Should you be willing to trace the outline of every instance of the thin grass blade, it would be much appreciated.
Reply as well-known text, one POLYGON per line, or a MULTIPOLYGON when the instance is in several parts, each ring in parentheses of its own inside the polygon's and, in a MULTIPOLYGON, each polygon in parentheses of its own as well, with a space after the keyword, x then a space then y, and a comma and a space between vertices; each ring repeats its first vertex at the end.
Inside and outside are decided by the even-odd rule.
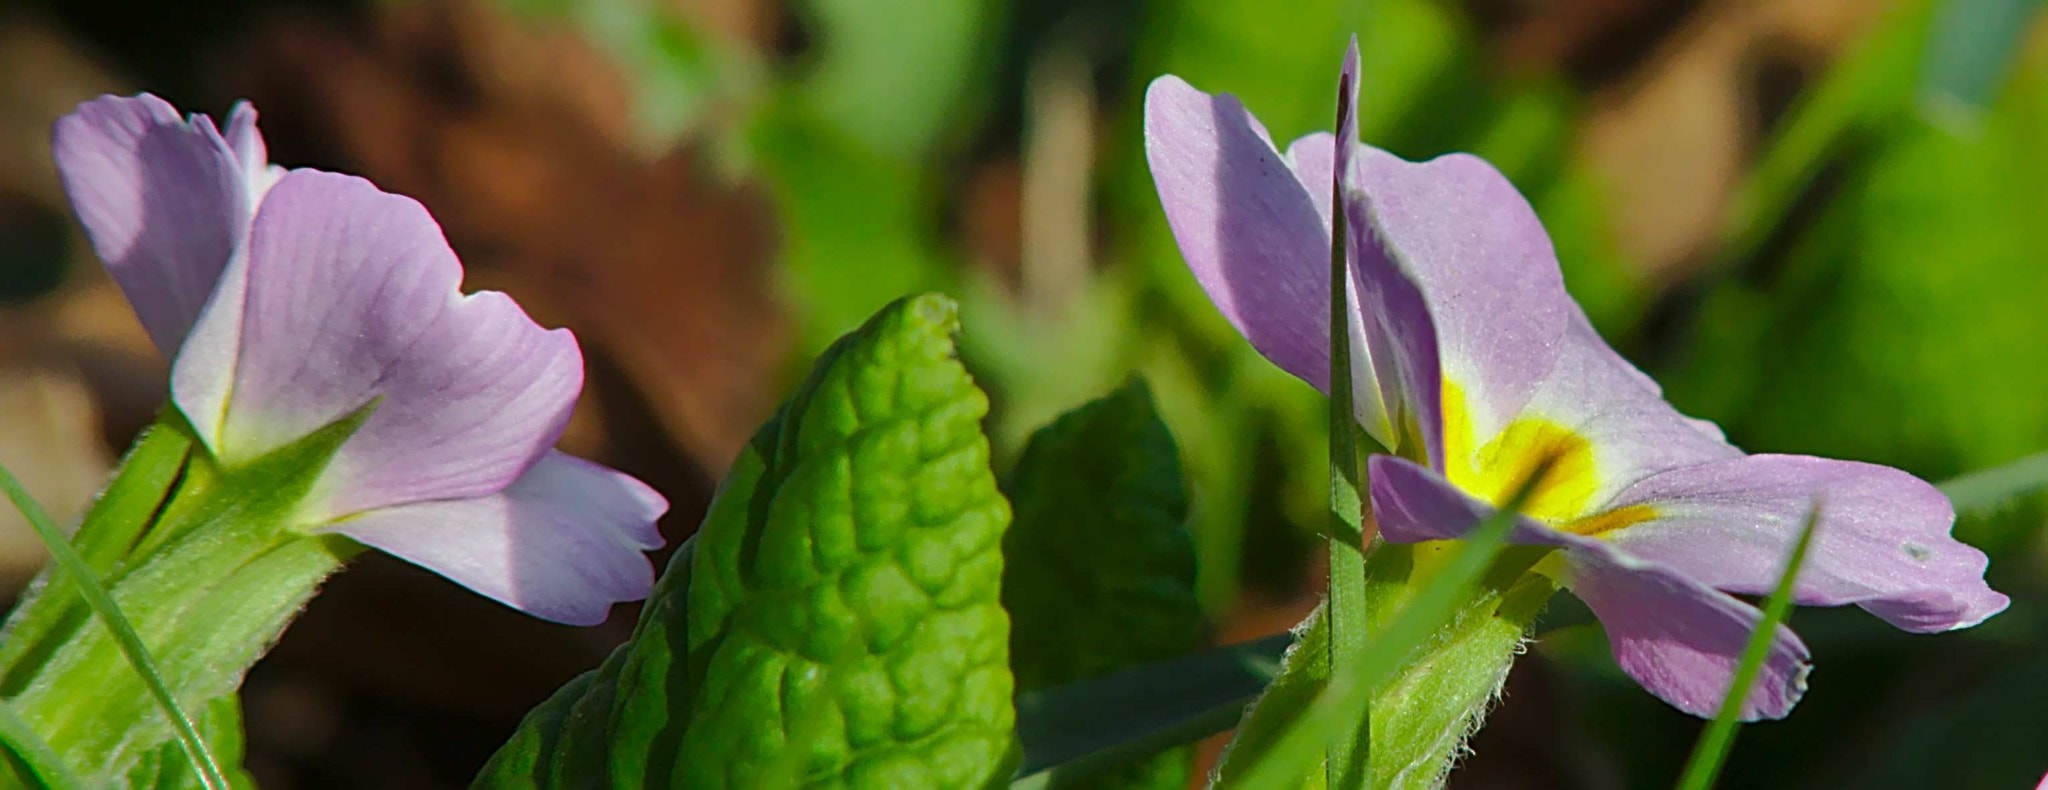
POLYGON ((1971 472, 1942 483, 1938 487, 1951 501, 1959 514, 1992 510, 2014 499, 2048 488, 2048 452, 2041 452, 1992 468, 1971 472))
POLYGON ((171 723, 177 738, 207 790, 228 790, 229 785, 192 720, 182 709, 168 689, 141 639, 107 593, 96 574, 40 505, 25 491, 11 471, 0 466, 0 486, 36 532, 62 570, 72 578, 86 601, 110 630, 132 666, 141 677, 171 723))
POLYGON ((1821 503, 1816 501, 1794 545, 1775 589, 1763 608, 1763 615, 1745 648, 1733 680, 1715 716, 1696 743, 1678 785, 1681 790, 1711 790, 1731 750, 1741 709, 1767 657, 1778 626, 1785 621, 1790 609, 1793 590, 1810 548, 1821 510, 1821 503))

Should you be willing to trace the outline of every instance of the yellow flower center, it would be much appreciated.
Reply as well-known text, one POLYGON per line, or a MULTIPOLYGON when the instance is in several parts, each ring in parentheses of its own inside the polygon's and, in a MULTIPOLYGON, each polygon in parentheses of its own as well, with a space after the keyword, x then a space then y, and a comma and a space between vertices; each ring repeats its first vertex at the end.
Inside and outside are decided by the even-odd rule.
POLYGON ((1464 492, 1501 508, 1547 459, 1555 458, 1553 466, 1532 492, 1522 512, 1559 529, 1586 535, 1597 535, 1645 521, 1657 515, 1648 505, 1635 505, 1599 513, 1589 513, 1601 485, 1600 471, 1591 441, 1569 428, 1536 415, 1522 414, 1482 446, 1477 446, 1465 396, 1458 385, 1446 378, 1443 388, 1445 470, 1449 481, 1464 492))

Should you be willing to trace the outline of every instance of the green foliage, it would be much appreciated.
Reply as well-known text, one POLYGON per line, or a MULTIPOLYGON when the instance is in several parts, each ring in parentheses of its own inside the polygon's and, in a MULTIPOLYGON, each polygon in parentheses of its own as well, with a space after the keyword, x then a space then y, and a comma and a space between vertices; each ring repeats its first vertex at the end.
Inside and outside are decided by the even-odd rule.
MULTIPOLYGON (((1319 607, 1296 629, 1294 643, 1283 656, 1280 672, 1253 706, 1226 750, 1214 776, 1217 787, 1228 787, 1243 777, 1249 767, 1267 758, 1301 712, 1307 708, 1328 685, 1330 670, 1330 623, 1324 609, 1319 607)), ((1326 787, 1323 763, 1303 764, 1299 775, 1304 788, 1326 787)))
MULTIPOLYGON (((187 710, 231 696, 246 672, 326 577, 361 547, 343 539, 290 533, 291 515, 341 443, 352 435, 367 409, 241 467, 223 470, 201 451, 186 452, 194 443, 181 417, 167 410, 78 531, 86 571, 101 562, 107 597, 133 627, 130 635, 99 627, 85 599, 74 592, 72 580, 89 576, 68 563, 48 570, 10 617, 0 647, 0 692, 82 779, 96 785, 112 785, 187 727, 160 709, 168 700, 187 710), (148 652, 153 678, 140 674, 129 658, 148 652), (178 486, 158 512, 155 505, 174 478, 178 486), (136 518, 145 528, 119 522, 136 518)), ((189 745, 199 740, 188 730, 181 739, 189 745)))
POLYGON ((979 427, 987 403, 954 356, 955 306, 940 296, 900 299, 827 351, 798 393, 756 437, 729 474, 693 544, 661 579, 631 642, 538 707, 475 781, 478 787, 755 787, 759 786, 976 787, 1006 780, 1014 758, 1007 617, 1001 607, 1002 536, 1011 516, 988 467, 988 447, 979 427))
POLYGON ((54 751, 35 731, 32 725, 4 702, 0 700, 0 745, 6 750, 0 753, 0 766, 15 784, 43 788, 47 790, 76 790, 84 786, 54 751))
MULTIPOLYGON (((1435 788, 1495 697, 1549 589, 1536 580, 1517 586, 1515 573, 1491 573, 1483 582, 1455 589, 1447 602, 1435 591, 1426 606, 1414 606, 1431 584, 1415 574, 1415 554, 1442 550, 1383 544, 1368 557, 1368 644, 1357 674, 1369 672, 1372 745, 1369 786, 1377 788, 1435 788), (1395 621, 1410 609, 1437 616, 1418 634, 1414 622, 1393 633, 1395 621)), ((1320 739, 1301 740, 1295 731, 1316 732, 1316 719, 1343 718, 1346 705, 1361 702, 1354 681, 1332 685, 1326 619, 1320 609, 1305 622, 1297 646, 1289 653, 1282 674, 1255 706, 1219 770, 1221 787, 1269 786, 1294 780, 1325 787, 1322 761, 1304 758, 1300 746, 1317 747, 1320 739)), ((1456 577, 1444 572, 1436 580, 1456 577)))
POLYGON ((1959 514, 1993 511, 2019 498, 2048 489, 2048 452, 2041 452, 1993 468, 1978 470, 1944 482, 1939 487, 1944 494, 1949 497, 1959 514))
POLYGON ((30 497, 10 471, 0 466, 0 487, 34 530, 52 556, 55 566, 67 574, 83 600, 112 635, 128 665, 139 678, 174 730, 180 748, 197 771, 202 785, 212 790, 226 790, 226 781, 214 756, 192 721, 168 688, 142 640, 119 607, 114 602, 98 577, 43 508, 30 497))
POLYGON ((1443 552, 1445 547, 1380 544, 1366 560, 1369 610, 1364 658, 1356 670, 1331 676, 1326 619, 1321 609, 1307 619, 1281 673, 1246 721, 1218 771, 1222 787, 1327 786, 1316 734, 1327 735, 1364 700, 1360 684, 1371 687, 1372 749, 1369 784, 1373 788, 1436 788, 1493 702, 1550 589, 1541 579, 1524 579, 1502 565, 1526 565, 1526 561, 1500 564, 1480 582, 1444 587, 1440 582, 1457 576, 1440 572, 1426 580, 1415 573, 1415 555, 1443 552), (1344 684, 1333 684, 1330 677, 1346 677, 1344 684))
MULTIPOLYGON (((1194 593, 1195 561, 1191 540, 1183 526, 1188 509, 1173 439, 1156 413, 1148 387, 1135 380, 1110 395, 1076 409, 1036 433, 1025 449, 1007 487, 1017 518, 1005 541, 1004 603, 1012 618, 1012 663, 1019 691, 1036 691, 1191 652, 1199 643, 1204 620, 1194 593)), ((1090 777, 1054 772, 1052 787, 1097 788, 1183 788, 1188 780, 1192 750, 1183 746, 1090 777)))
POLYGON ((1328 645, 1334 625, 1327 606, 1312 614, 1280 677, 1258 703, 1218 770, 1218 786, 1233 788, 1321 787, 1362 785, 1377 788, 1432 788, 1438 786, 1497 694, 1531 624, 1556 588, 1546 577, 1527 572, 1546 550, 1536 547, 1503 548, 1522 504, 1549 470, 1548 461, 1526 479, 1504 507, 1473 526, 1466 541, 1414 545, 1380 544, 1367 556, 1365 644, 1354 662, 1332 662, 1328 645), (1355 765, 1331 772, 1318 756, 1334 738, 1342 737, 1361 710, 1369 710, 1372 753, 1361 778, 1355 765))

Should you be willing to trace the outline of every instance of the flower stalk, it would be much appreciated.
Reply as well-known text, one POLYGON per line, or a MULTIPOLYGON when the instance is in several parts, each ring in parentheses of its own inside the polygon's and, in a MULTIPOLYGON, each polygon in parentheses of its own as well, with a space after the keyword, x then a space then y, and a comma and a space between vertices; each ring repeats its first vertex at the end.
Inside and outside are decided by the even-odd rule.
MULTIPOLYGON (((110 601, 127 615, 138 643, 152 656, 162 693, 190 711, 233 692, 246 671, 298 613, 323 580, 362 548, 337 536, 302 535, 287 529, 291 516, 337 448, 361 421, 359 415, 243 467, 224 471, 202 454, 179 453, 175 435, 187 430, 174 412, 167 411, 135 448, 79 532, 80 555, 90 555, 87 571, 102 576, 110 601), (143 507, 168 467, 176 470, 159 506, 143 507)), ((130 664, 131 645, 90 621, 91 613, 63 568, 52 568, 9 618, 0 655, 0 693, 68 765, 103 781, 119 776, 174 734, 175 725, 154 708, 155 689, 130 664), (96 688, 96 694, 79 696, 78 688, 96 688)))

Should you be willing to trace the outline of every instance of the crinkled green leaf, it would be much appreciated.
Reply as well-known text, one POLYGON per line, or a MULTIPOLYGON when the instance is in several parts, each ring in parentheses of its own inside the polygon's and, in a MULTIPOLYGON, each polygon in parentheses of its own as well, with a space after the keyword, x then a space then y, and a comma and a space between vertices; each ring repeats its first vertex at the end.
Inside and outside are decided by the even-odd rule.
POLYGON ((978 787, 1006 781, 1014 758, 1007 616, 1001 608, 1002 536, 1011 515, 995 484, 980 423, 988 404, 954 356, 955 305, 941 296, 900 299, 827 351, 795 397, 754 439, 725 481, 694 541, 660 580, 631 642, 535 710, 477 778, 478 787, 978 787))
MULTIPOLYGON (((1175 446, 1143 381, 1133 381, 1110 395, 1076 409, 1035 433, 1011 475, 1008 487, 1017 520, 1005 540, 1004 602, 1012 619, 1012 664, 1019 691, 1035 691, 1190 652, 1199 645, 1203 620, 1194 589, 1194 547, 1185 527, 1187 503, 1175 446)), ((1094 775, 1054 775, 1049 786, 1081 788, 1184 788, 1190 774, 1191 747, 1174 748, 1094 775)))
POLYGON ((1000 606, 1002 535, 1011 515, 988 467, 988 444, 979 427, 988 403, 955 358, 956 306, 940 296, 900 300, 839 344, 787 407, 743 530, 715 522, 699 534, 689 601, 690 674, 699 691, 683 745, 679 782, 690 787, 752 787, 779 777, 863 787, 972 787, 1005 778, 1013 749, 1007 617, 1000 606))

